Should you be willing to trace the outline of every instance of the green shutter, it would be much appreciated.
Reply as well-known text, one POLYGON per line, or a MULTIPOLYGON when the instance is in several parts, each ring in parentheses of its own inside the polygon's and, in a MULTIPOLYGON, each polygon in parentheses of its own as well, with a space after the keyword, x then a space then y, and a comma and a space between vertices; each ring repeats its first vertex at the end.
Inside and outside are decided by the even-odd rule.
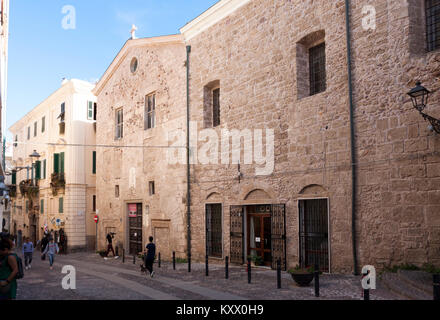
POLYGON ((46 179, 46 160, 47 159, 43 160, 43 179, 46 179))
POLYGON ((52 172, 57 173, 59 173, 59 161, 60 163, 59 157, 60 159, 59 154, 55 153, 54 156, 54 171, 52 172))
POLYGON ((44 214, 44 199, 41 199, 40 202, 40 213, 43 214, 44 214))
POLYGON ((96 174, 96 151, 93 151, 93 166, 92 173, 95 174, 96 174))
POLYGON ((61 152, 60 155, 60 173, 64 173, 64 152, 61 152))
POLYGON ((88 103, 88 119, 93 119, 93 103, 94 102, 90 101, 88 103))
POLYGON ((41 180, 41 161, 36 161, 35 166, 35 179, 37 180, 41 180))
POLYGON ((59 198, 59 213, 63 213, 63 198, 59 198))
POLYGON ((16 171, 14 171, 16 170, 12 171, 12 185, 16 185, 16 171))

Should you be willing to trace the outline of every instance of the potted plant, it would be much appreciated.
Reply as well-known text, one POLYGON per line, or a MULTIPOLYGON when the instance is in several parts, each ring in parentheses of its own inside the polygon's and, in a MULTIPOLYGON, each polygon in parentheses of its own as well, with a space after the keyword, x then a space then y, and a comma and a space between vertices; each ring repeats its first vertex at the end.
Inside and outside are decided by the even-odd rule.
POLYGON ((249 255, 248 258, 249 259, 251 260, 251 266, 259 266, 263 265, 263 260, 261 256, 257 255, 249 255))
POLYGON ((288 270, 288 272, 292 277, 295 282, 301 287, 305 287, 309 285, 313 279, 314 277, 314 267, 310 267, 302 268, 298 265, 295 265, 297 266, 293 269, 288 270))

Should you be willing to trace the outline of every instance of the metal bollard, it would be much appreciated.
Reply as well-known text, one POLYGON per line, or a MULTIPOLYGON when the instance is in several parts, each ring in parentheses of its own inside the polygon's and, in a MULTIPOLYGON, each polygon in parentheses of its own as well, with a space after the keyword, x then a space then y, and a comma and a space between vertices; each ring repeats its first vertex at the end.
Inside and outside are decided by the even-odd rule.
POLYGON ((158 268, 162 267, 161 266, 161 255, 159 251, 158 256, 158 268))
POLYGON ((136 262, 136 256, 134 253, 133 258, 133 264, 137 263, 136 262))
POLYGON ((191 254, 188 254, 188 272, 191 272, 191 254))
POLYGON ((173 270, 176 270, 176 264, 175 253, 173 250, 173 270))
POLYGON ((115 249, 116 256, 119 256, 119 250, 118 252, 119 247, 117 245, 116 247, 116 251, 115 249))
POLYGON ((206 276, 209 276, 209 264, 208 266, 209 262, 209 258, 207 254, 206 257, 205 262, 206 276))
POLYGON ((225 261, 225 279, 228 279, 229 277, 229 269, 228 271, 229 265, 229 258, 230 257, 226 256, 225 261))
POLYGON ((277 262, 277 288, 280 289, 281 289, 281 259, 278 259, 277 262))
POLYGON ((434 274, 433 277, 433 291, 434 295, 433 299, 436 301, 440 301, 440 274, 434 274))
POLYGON ((315 297, 319 297, 320 296, 319 279, 319 266, 317 265, 315 265, 314 277, 315 293, 315 297))
POLYGON ((251 260, 252 259, 248 258, 248 263, 247 267, 248 275, 248 284, 252 283, 251 282, 251 260))
POLYGON ((125 263, 125 249, 121 249, 123 250, 122 262, 125 263))
MULTIPOLYGON (((370 299, 370 290, 368 289, 363 289, 364 302, 365 301, 369 301, 370 299)), ((367 273, 363 273, 363 277, 367 276, 368 275, 368 271, 367 273)))

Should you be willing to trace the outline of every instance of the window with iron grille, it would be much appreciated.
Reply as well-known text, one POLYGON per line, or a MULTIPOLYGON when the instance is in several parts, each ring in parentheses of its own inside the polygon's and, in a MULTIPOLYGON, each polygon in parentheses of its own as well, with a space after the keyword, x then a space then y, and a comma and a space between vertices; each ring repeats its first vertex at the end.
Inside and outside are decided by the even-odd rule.
POLYGON ((96 195, 93 195, 92 200, 92 211, 95 212, 96 212, 96 195))
POLYGON ((219 126, 220 124, 220 88, 219 88, 212 90, 212 96, 213 102, 212 100, 213 112, 213 127, 219 126))
POLYGON ((222 245, 222 204, 206 204, 206 247, 207 255, 214 257, 222 258, 222 252, 223 254, 222 245))
POLYGON ((115 135, 116 139, 120 139, 123 138, 123 109, 121 108, 116 111, 116 131, 115 135))
POLYGON ((320 45, 313 47, 309 49, 309 55, 310 91, 310 96, 326 91, 326 68, 325 43, 320 44, 320 45))
POLYGON ((155 185, 154 181, 150 181, 149 184, 149 195, 151 196, 155 194, 155 185))
POLYGON ((119 190, 119 185, 116 185, 115 188, 115 197, 118 198, 119 198, 119 193, 120 195, 119 190))
POLYGON ((440 48, 440 0, 426 0, 425 4, 426 12, 427 34, 427 51, 433 51, 440 48))
POLYGON ((145 123, 144 128, 145 130, 150 129, 155 127, 156 118, 155 115, 155 104, 156 100, 155 97, 155 93, 148 95, 145 98, 145 115, 144 119, 145 123))

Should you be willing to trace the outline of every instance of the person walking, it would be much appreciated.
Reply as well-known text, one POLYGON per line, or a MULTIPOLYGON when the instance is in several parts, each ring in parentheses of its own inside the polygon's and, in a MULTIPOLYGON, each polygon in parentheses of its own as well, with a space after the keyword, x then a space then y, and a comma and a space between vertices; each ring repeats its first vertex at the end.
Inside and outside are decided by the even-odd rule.
POLYGON ((0 241, 0 300, 12 300, 16 299, 17 285, 16 276, 18 273, 18 266, 16 254, 12 252, 12 241, 6 238, 2 238, 0 241))
POLYGON ((153 265, 155 257, 156 247, 152 240, 154 240, 152 236, 151 237, 150 235, 149 240, 150 243, 146 245, 147 252, 146 253, 144 262, 145 264, 145 268, 149 271, 151 279, 154 276, 153 265))
POLYGON ((23 247, 23 255, 25 262, 25 270, 31 269, 31 265, 33 257, 34 247, 33 243, 29 240, 31 239, 27 237, 25 240, 23 247))
POLYGON ((114 236, 114 234, 112 233, 108 233, 106 237, 108 244, 107 253, 106 251, 106 255, 107 257, 110 251, 112 252, 114 257, 117 258, 117 257, 113 248, 112 241, 112 240, 114 236))
POLYGON ((42 240, 41 241, 41 252, 42 252, 46 249, 47 243, 48 245, 49 239, 48 241, 49 237, 48 234, 45 234, 42 240))
POLYGON ((42 255, 48 254, 47 255, 49 258, 50 266, 50 270, 54 269, 53 268, 54 258, 55 254, 59 252, 59 248, 57 244, 55 243, 53 238, 51 237, 49 242, 44 251, 42 255))

